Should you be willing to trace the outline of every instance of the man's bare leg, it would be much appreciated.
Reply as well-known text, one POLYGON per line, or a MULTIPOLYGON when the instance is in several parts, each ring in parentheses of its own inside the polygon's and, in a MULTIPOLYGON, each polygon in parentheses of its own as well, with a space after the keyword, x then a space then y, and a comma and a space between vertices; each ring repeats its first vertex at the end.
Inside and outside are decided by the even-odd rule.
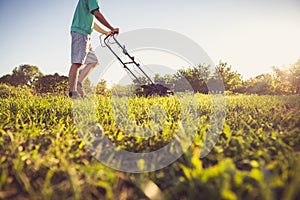
POLYGON ((92 70, 99 64, 97 63, 91 63, 89 64, 88 64, 84 67, 80 73, 78 80, 78 82, 82 83, 87 77, 92 70))
POLYGON ((70 93, 74 93, 74 95, 77 91, 77 86, 78 74, 79 68, 80 68, 82 64, 80 64, 74 63, 73 65, 72 63, 69 73, 69 89, 70 93))
POLYGON ((89 74, 98 64, 99 63, 92 63, 88 64, 84 67, 80 73, 78 80, 78 86, 77 90, 80 95, 83 96, 84 96, 84 91, 82 89, 82 84, 85 79, 86 79, 89 74))

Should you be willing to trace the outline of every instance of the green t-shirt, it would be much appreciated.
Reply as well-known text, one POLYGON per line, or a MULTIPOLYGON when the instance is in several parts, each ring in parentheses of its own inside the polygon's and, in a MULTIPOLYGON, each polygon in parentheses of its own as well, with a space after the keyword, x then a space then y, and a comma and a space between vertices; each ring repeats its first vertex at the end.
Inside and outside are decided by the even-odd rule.
POLYGON ((94 15, 92 13, 94 10, 99 9, 98 2, 98 0, 79 0, 74 14, 72 23, 71 27, 71 31, 81 33, 79 34, 87 35, 91 34, 92 30, 93 23, 94 19, 94 15))

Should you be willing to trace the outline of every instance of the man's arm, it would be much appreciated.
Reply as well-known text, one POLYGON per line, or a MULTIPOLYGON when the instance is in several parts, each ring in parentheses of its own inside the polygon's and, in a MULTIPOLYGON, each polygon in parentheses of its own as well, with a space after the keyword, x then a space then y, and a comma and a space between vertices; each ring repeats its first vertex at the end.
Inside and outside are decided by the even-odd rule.
POLYGON ((109 23, 98 9, 96 11, 95 9, 92 13, 100 23, 107 27, 107 28, 111 30, 111 34, 117 34, 119 33, 119 29, 117 28, 113 28, 109 23))
POLYGON ((93 29, 102 34, 109 35, 112 33, 109 31, 107 31, 103 29, 94 22, 94 24, 93 29))

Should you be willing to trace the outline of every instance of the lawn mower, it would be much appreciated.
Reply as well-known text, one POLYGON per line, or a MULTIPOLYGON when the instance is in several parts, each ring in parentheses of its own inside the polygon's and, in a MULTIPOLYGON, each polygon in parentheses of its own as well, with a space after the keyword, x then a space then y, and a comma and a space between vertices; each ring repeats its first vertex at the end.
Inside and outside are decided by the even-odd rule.
POLYGON ((125 45, 121 45, 119 41, 116 39, 115 35, 109 35, 105 37, 104 41, 105 47, 107 47, 118 60, 121 64, 129 76, 133 81, 134 82, 138 83, 137 87, 134 92, 137 96, 141 97, 142 96, 146 97, 153 96, 167 96, 174 95, 173 91, 167 87, 161 84, 154 83, 154 82, 145 72, 142 68, 141 69, 140 63, 136 62, 135 58, 129 54, 125 47, 125 45), (116 43, 117 47, 121 48, 123 54, 128 58, 129 58, 129 61, 127 62, 121 59, 111 45, 116 43), (135 70, 130 70, 129 66, 133 66, 135 70), (142 81, 145 80, 147 81, 142 81))

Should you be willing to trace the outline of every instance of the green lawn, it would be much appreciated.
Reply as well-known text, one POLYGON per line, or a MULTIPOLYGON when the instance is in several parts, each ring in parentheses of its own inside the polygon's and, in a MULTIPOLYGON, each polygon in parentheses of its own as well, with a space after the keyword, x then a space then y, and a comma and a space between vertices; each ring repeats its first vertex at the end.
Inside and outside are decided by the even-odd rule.
MULTIPOLYGON (((70 99, 62 96, 48 97, 41 97, 21 94, 11 97, 0 98, 0 199, 164 199, 300 199, 300 96, 273 96, 239 95, 226 97, 226 116, 224 125, 216 144, 210 153, 203 158, 199 156, 203 150, 203 140, 210 125, 212 104, 210 96, 197 94, 198 107, 200 111, 196 134, 192 143, 187 152, 171 165, 157 171, 139 174, 132 174, 118 171, 110 168, 97 161, 85 147, 85 141, 79 135, 78 125, 74 123, 74 102, 70 99)), ((172 97, 148 98, 136 98, 126 99, 127 105, 123 98, 113 100, 109 97, 97 96, 95 100, 97 120, 102 126, 107 137, 116 145, 129 151, 154 151, 168 144, 178 132, 178 121, 183 120, 186 116, 181 102, 172 97), (137 138, 125 132, 120 125, 133 122, 140 126, 153 126, 151 119, 151 106, 164 110, 164 117, 168 120, 151 137, 137 138), (114 105, 119 113, 115 114, 114 105)))

